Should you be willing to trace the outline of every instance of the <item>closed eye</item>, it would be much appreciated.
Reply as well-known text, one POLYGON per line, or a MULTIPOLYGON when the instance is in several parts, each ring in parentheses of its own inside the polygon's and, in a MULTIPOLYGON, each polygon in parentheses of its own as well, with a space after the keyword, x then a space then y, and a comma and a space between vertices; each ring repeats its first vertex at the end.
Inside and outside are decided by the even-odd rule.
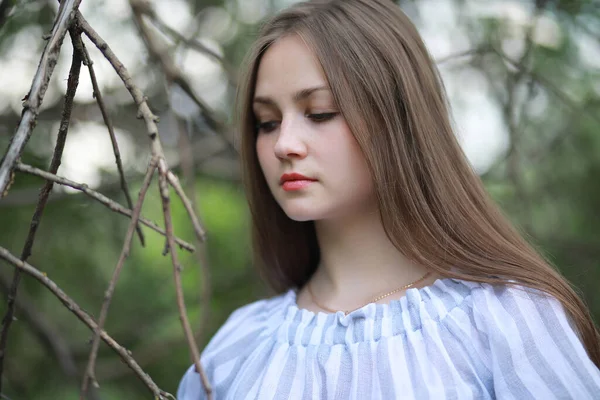
POLYGON ((277 127, 279 123, 279 121, 266 121, 264 122, 260 122, 256 124, 256 129, 260 134, 260 132, 267 133, 274 131, 277 127))
POLYGON ((332 112, 328 113, 308 114, 305 116, 317 123, 325 122, 330 120, 337 116, 340 112, 332 112))

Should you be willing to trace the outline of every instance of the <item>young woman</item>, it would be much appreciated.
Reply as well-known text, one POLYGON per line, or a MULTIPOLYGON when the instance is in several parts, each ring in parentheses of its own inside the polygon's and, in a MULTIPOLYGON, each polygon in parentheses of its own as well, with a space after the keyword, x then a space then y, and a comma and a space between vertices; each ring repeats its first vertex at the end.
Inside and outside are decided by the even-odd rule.
MULTIPOLYGON (((489 199, 480 181, 467 162, 452 132, 443 87, 436 68, 413 24, 391 0, 332 0, 299 3, 275 16, 263 28, 249 58, 239 94, 239 123, 245 183, 252 217, 255 252, 265 278, 280 295, 248 305, 234 312, 206 347, 201 359, 216 399, 600 399, 600 339, 587 309, 565 280, 520 237, 489 199)), ((198 375, 192 366, 179 386, 178 399, 187 400, 206 398, 198 375)))

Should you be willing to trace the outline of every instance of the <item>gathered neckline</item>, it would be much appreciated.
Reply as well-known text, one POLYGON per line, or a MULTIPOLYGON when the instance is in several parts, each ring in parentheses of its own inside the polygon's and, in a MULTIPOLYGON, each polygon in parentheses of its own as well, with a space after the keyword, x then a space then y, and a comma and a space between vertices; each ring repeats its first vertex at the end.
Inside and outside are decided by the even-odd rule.
POLYGON ((369 341, 377 341, 384 337, 391 337, 420 330, 424 324, 437 323, 457 307, 469 307, 471 302, 465 300, 469 298, 472 290, 481 284, 452 278, 438 278, 432 284, 419 288, 409 288, 401 298, 392 300, 387 303, 370 303, 346 315, 343 311, 328 313, 321 311, 315 312, 297 306, 297 288, 289 290, 264 309, 264 317, 270 321, 278 340, 292 344, 304 345, 315 344, 348 344, 369 341))
POLYGON ((400 303, 401 307, 406 307, 406 302, 409 296, 416 292, 420 295, 417 297, 422 299, 422 294, 426 292, 430 294, 433 287, 440 287, 444 281, 451 281, 462 282, 461 280, 450 278, 445 278, 438 278, 431 284, 418 288, 408 288, 405 292, 403 296, 397 299, 393 299, 385 303, 369 303, 359 308, 354 310, 347 314, 343 311, 340 310, 333 313, 322 311, 312 311, 305 308, 300 308, 297 303, 298 288, 293 288, 288 291, 286 295, 292 303, 288 306, 296 313, 299 312, 310 316, 317 317, 322 314, 326 317, 332 315, 347 317, 366 308, 382 309, 387 308, 394 307, 395 303, 400 303))

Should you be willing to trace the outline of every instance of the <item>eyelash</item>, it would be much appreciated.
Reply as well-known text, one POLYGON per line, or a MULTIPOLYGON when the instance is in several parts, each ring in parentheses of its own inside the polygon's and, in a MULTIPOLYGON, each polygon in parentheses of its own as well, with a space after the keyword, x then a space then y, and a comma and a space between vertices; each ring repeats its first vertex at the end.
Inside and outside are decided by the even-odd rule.
MULTIPOLYGON (((340 113, 337 112, 328 112, 330 113, 307 114, 306 117, 310 119, 315 123, 320 124, 318 123, 323 123, 329 121, 334 118, 340 113)), ((278 121, 267 121, 265 122, 260 122, 256 124, 256 128, 258 132, 262 132, 267 133, 272 132, 277 127, 272 125, 278 124, 278 121)))

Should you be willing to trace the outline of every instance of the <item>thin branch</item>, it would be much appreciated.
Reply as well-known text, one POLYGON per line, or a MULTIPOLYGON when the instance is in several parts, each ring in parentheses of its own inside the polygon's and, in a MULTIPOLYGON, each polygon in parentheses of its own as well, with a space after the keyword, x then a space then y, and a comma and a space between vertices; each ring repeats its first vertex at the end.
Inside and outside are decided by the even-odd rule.
MULTIPOLYGON (((56 173, 61 163, 62 156, 67 136, 75 94, 78 86, 82 60, 79 52, 74 48, 65 97, 63 111, 55 147, 49 170, 53 173, 56 173)), ((4 360, 6 352, 9 330, 14 317, 14 313, 15 303, 21 276, 20 270, 15 269, 10 290, 8 294, 7 309, 2 322, 2 330, 0 334, 0 393, 2 390, 2 379, 4 360)), ((36 234, 49 196, 53 186, 53 181, 47 181, 41 189, 38 202, 30 223, 30 228, 21 255, 21 260, 25 261, 30 257, 36 234)), ((70 32, 72 42, 74 45, 80 35, 73 27, 70 32)))
MULTIPOLYGON (((232 164, 231 166, 226 164, 225 157, 221 162, 220 157, 227 148, 223 140, 216 136, 202 136, 196 137, 191 149, 194 155, 194 164, 198 171, 204 175, 218 179, 235 183, 239 183, 238 169, 232 164), (210 160, 214 160, 214 162, 206 163, 210 160)), ((0 201, 0 209, 16 206, 25 206, 37 203, 38 193, 38 189, 29 188, 15 189, 11 190, 7 196, 0 201)), ((113 179, 106 179, 97 191, 110 192, 120 191, 120 182, 113 179)), ((54 193, 49 202, 61 201, 67 198, 72 199, 74 196, 70 193, 58 192, 60 193, 54 193)), ((180 159, 178 162, 172 162, 171 168, 182 167, 180 159)))
POLYGON ((170 171, 167 171, 167 176, 168 182, 172 185, 175 190, 177 194, 181 199, 188 214, 192 222, 196 236, 198 241, 202 242, 206 241, 206 231, 202 226, 195 212, 194 207, 192 203, 185 193, 179 182, 178 178, 170 171))
POLYGON ((8 191, 13 174, 13 167, 20 156, 36 124, 36 119, 52 74, 58 60, 63 40, 69 26, 79 5, 82 0, 63 0, 53 26, 49 39, 43 52, 29 92, 24 98, 22 118, 0 165, 0 198, 4 196, 8 191))
POLYGON ((158 118, 151 110, 142 91, 135 85, 128 71, 105 41, 101 38, 80 13, 78 13, 77 17, 82 30, 103 54, 116 71, 138 107, 138 117, 144 119, 148 133, 151 142, 152 154, 160 158, 164 158, 164 152, 158 136, 158 129, 157 124, 158 118))
MULTIPOLYGON (((0 247, 0 257, 37 280, 50 290, 65 306, 93 331, 97 330, 97 325, 93 318, 89 315, 73 300, 53 281, 47 277, 47 274, 40 271, 26 262, 22 261, 10 253, 7 249, 0 247)), ((120 345, 103 330, 100 333, 102 340, 111 348, 116 351, 124 362, 135 372, 138 377, 150 390, 156 398, 164 400, 168 398, 175 399, 174 396, 160 389, 154 382, 147 373, 145 373, 133 358, 128 350, 127 350, 120 345)))
POLYGON ((181 286, 181 280, 171 220, 167 177, 168 167, 159 137, 158 127, 156 123, 158 119, 151 111, 145 97, 142 92, 133 82, 127 70, 112 51, 108 45, 93 29, 79 12, 77 17, 82 30, 99 49, 111 64, 124 83, 139 108, 139 116, 144 119, 151 143, 152 155, 158 160, 159 174, 159 184, 165 220, 165 229, 171 255, 174 266, 176 290, 178 295, 178 303, 183 326, 197 369, 208 397, 212 399, 212 390, 199 362, 199 353, 196 345, 193 341, 191 330, 185 311, 181 286))
MULTIPOLYGON (((120 183, 129 208, 133 210, 133 204, 125 177, 118 144, 111 119, 110 118, 106 109, 102 95, 97 80, 92 61, 86 48, 82 41, 80 40, 81 51, 84 56, 84 64, 88 67, 93 89, 93 96, 96 100, 101 112, 103 120, 108 130, 112 145, 116 163, 120 178, 120 183)), ((145 246, 144 236, 140 224, 136 228, 142 246, 145 246)))
MULTIPOLYGON (((157 345, 157 339, 144 334, 144 339, 133 351, 139 364, 143 367, 148 367, 154 363, 158 362, 176 347, 180 345, 181 339, 179 335, 173 335, 172 337, 162 338, 157 345)), ((252 266, 248 266, 243 273, 237 274, 220 283, 215 293, 228 293, 243 286, 246 286, 256 278, 256 274, 252 266)), ((108 360, 98 360, 97 367, 97 373, 99 377, 108 380, 118 379, 126 375, 127 370, 120 361, 108 360)), ((201 330, 197 330, 194 334, 194 340, 202 345, 206 343, 201 330)), ((208 307, 211 305, 200 301, 199 307, 208 307)), ((140 333, 145 331, 142 326, 140 333)), ((166 318, 165 324, 167 321, 171 318, 166 318)), ((162 324, 158 323, 159 327, 162 324)), ((206 328, 206 326, 201 327, 206 328)))
POLYGON ((106 292, 101 309, 97 327, 94 336, 87 366, 83 379, 80 398, 84 399, 87 392, 89 380, 91 380, 94 386, 98 387, 95 375, 95 365, 99 344, 99 332, 103 329, 116 284, 124 263, 130 252, 130 248, 136 226, 137 226, 144 200, 155 170, 157 160, 153 158, 150 162, 134 209, 124 242, 121 254, 106 292))
POLYGON ((164 160, 159 160, 159 188, 162 201, 165 224, 165 228, 167 233, 167 240, 173 266, 174 277, 177 300, 180 318, 196 370, 200 376, 201 382, 209 400, 213 399, 212 392, 212 388, 200 364, 200 355, 187 315, 182 286, 181 275, 181 266, 178 260, 177 251, 173 238, 173 228, 171 216, 169 189, 167 174, 168 176, 169 171, 164 160))
MULTIPOLYGON (((109 208, 111 210, 123 215, 131 218, 133 212, 105 196, 91 189, 85 184, 80 184, 65 178, 61 177, 22 163, 17 163, 14 170, 37 176, 80 191, 109 208)), ((166 232, 153 222, 144 218, 140 217, 139 222, 162 235, 165 236, 166 232)), ((191 252, 195 252, 195 247, 185 241, 175 237, 175 241, 181 248, 191 252)))

